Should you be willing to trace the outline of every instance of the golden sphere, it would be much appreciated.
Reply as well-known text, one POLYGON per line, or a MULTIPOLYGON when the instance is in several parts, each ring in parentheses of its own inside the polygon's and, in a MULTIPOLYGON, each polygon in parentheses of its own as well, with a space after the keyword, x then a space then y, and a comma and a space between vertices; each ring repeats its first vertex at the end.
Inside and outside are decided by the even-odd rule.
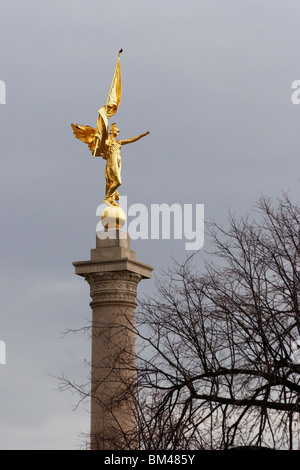
POLYGON ((106 230, 111 229, 121 229, 124 225, 126 221, 126 216, 124 210, 118 205, 108 205, 104 210, 101 216, 101 220, 102 224, 106 230))

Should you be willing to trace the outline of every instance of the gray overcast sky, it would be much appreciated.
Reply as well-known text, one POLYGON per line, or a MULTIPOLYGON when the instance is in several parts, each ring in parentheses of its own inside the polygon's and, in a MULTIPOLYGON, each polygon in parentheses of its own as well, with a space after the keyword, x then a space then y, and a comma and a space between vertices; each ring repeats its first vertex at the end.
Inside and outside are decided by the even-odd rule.
MULTIPOLYGON (((57 382, 50 376, 62 373, 82 381, 89 374, 82 361, 89 358, 90 342, 79 334, 62 338, 61 333, 67 328, 79 328, 90 318, 88 285, 80 278, 75 277, 72 261, 89 259, 89 249, 95 246, 96 209, 104 197, 104 160, 92 159, 87 147, 73 137, 70 122, 95 125, 98 108, 105 104, 119 48, 125 49, 121 59, 123 94, 119 110, 114 119, 121 131, 120 138, 130 138, 150 129, 151 135, 122 150, 122 194, 127 195, 129 205, 138 202, 149 206, 153 203, 205 204, 205 219, 225 220, 229 210, 237 214, 248 213, 262 193, 276 199, 286 189, 296 201, 299 195, 300 106, 291 103, 292 82, 300 78, 300 32, 299 28, 300 4, 298 0, 115 0, 111 3, 97 0, 2 0, 0 7, 0 79, 6 82, 6 105, 0 105, 1 204, 0 337, 7 345, 7 365, 0 365, 0 449, 77 449, 81 443, 79 434, 89 430, 89 409, 72 410, 77 398, 57 392, 57 382)), ((172 255, 181 260, 186 256, 184 241, 138 240, 131 243, 140 261, 154 265, 156 273, 170 264, 172 255)), ((139 294, 152 291, 155 281, 145 281, 139 285, 139 294)))

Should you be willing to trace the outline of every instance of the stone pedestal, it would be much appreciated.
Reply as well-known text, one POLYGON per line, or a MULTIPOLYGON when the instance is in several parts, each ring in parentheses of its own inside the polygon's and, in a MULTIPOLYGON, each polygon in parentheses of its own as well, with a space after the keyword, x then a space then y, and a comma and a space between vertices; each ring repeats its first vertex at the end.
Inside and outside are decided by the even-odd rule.
MULTIPOLYGON (((152 267, 136 261, 135 252, 131 250, 129 235, 125 232, 117 230, 110 233, 116 238, 96 239, 96 249, 91 249, 91 257, 89 261, 74 262, 75 273, 84 277, 90 286, 92 317, 92 347, 91 370, 91 450, 101 450, 134 449, 136 441, 135 400, 136 378, 135 333, 134 334, 137 285, 143 279, 151 278, 152 267)), ((97 234, 104 237, 108 232, 101 232, 97 234)))

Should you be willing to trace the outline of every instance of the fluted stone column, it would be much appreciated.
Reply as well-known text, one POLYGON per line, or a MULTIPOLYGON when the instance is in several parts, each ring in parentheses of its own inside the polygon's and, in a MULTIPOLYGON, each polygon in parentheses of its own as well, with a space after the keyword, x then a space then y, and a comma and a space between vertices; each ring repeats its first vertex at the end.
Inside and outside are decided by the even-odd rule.
POLYGON ((99 232, 96 241, 96 249, 91 249, 91 257, 89 261, 74 262, 75 273, 84 277, 90 286, 92 317, 92 347, 91 370, 91 450, 104 449, 116 450, 121 448, 134 449, 136 441, 135 401, 136 368, 135 345, 135 335, 134 331, 137 285, 143 279, 151 278, 152 267, 136 261, 135 252, 131 250, 129 234, 118 230, 113 232, 117 238, 100 239, 99 236, 106 236, 107 232, 99 232))

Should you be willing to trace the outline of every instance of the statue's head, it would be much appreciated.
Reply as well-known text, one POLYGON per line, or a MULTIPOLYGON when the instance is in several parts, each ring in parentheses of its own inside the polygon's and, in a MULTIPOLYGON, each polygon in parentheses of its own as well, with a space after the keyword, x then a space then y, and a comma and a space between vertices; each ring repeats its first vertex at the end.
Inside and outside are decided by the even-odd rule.
POLYGON ((117 136, 118 135, 120 131, 117 126, 116 123, 112 123, 114 124, 111 124, 110 130, 110 134, 113 135, 117 136))

